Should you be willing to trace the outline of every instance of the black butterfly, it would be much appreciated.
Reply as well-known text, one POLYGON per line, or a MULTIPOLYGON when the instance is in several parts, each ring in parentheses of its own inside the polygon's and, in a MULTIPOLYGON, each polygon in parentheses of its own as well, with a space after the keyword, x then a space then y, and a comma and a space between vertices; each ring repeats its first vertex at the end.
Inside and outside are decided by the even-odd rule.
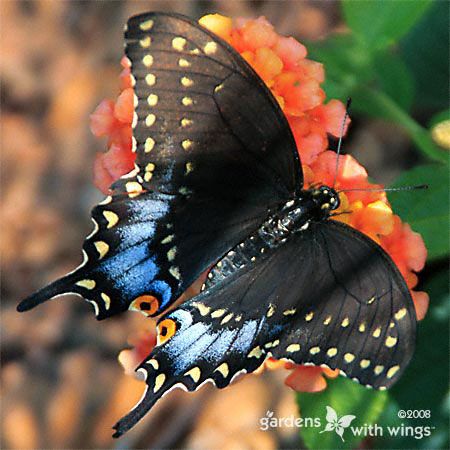
POLYGON ((240 373, 255 371, 270 356, 303 364, 323 365, 335 369, 364 385, 385 390, 397 380, 410 361, 414 349, 416 318, 408 287, 391 259, 375 242, 354 229, 329 219, 340 202, 335 189, 325 186, 303 190, 302 170, 289 124, 269 90, 238 53, 225 42, 190 19, 175 14, 149 13, 130 18, 126 31, 126 55, 131 60, 135 97, 133 144, 137 155, 135 169, 112 186, 112 195, 92 210, 95 229, 83 244, 85 260, 79 268, 24 300, 17 309, 23 312, 52 297, 69 292, 80 294, 94 305, 98 320, 132 308, 151 316, 162 314, 199 275, 212 266, 202 293, 162 317, 158 324, 158 344, 138 369, 144 373, 148 387, 142 401, 115 426, 117 438, 129 429, 167 392, 176 386, 192 391, 209 380, 223 389, 240 373))

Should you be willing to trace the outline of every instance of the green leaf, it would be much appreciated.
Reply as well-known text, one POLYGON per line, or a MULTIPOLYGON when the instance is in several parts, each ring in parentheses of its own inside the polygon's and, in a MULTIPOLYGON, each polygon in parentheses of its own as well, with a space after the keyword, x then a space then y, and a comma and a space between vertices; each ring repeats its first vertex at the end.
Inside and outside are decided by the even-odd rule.
POLYGON ((343 3, 343 10, 344 16, 348 25, 358 37, 369 49, 377 50, 386 48, 396 42, 411 29, 412 26, 419 20, 431 3, 431 0, 400 1, 396 0, 388 1, 371 0, 361 1, 345 0, 343 3))
POLYGON ((400 107, 406 111, 410 110, 414 97, 414 80, 408 68, 399 57, 399 55, 389 52, 382 52, 376 55, 373 65, 375 70, 376 83, 378 88, 394 100, 400 107))
POLYGON ((440 165, 436 164, 417 167, 401 175, 394 183, 394 187, 428 184, 428 190, 391 192, 389 196, 394 212, 410 225, 413 230, 421 234, 425 242, 428 252, 428 261, 444 257, 450 253, 448 234, 449 226, 449 166, 444 164, 440 165))
POLYGON ((335 410, 339 418, 345 415, 356 415, 350 426, 359 428, 365 424, 372 424, 377 420, 382 411, 387 399, 387 393, 370 390, 352 381, 341 377, 328 381, 328 388, 324 391, 315 394, 305 393, 297 393, 297 400, 302 417, 321 418, 321 428, 305 427, 301 429, 301 437, 308 449, 349 449, 356 448, 363 437, 354 436, 350 428, 346 428, 343 435, 344 443, 335 431, 326 431, 322 433, 327 423, 326 419, 327 405, 335 410))
POLYGON ((431 118, 428 124, 430 129, 436 125, 442 122, 450 119, 450 110, 448 109, 436 114, 431 118))
POLYGON ((418 106, 439 109, 448 108, 448 91, 449 69, 448 59, 450 18, 448 9, 450 5, 446 1, 436 1, 433 5, 405 38, 400 42, 400 49, 402 58, 411 71, 415 79, 416 93, 416 102, 418 106))
POLYGON ((338 98, 345 101, 345 100, 356 86, 370 82, 373 77, 373 71, 371 59, 371 55, 358 45, 352 34, 345 34, 343 35, 336 35, 322 42, 311 42, 307 44, 309 55, 310 58, 325 65, 326 73, 325 81, 323 86, 328 98, 338 98))

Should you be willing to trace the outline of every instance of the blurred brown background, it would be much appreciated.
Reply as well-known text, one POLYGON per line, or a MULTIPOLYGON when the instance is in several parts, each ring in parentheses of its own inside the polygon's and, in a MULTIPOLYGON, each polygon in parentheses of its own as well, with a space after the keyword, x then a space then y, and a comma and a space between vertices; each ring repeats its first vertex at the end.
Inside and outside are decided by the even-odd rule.
MULTIPOLYGON (((81 242, 90 229, 89 210, 102 196, 92 185, 92 166, 95 154, 107 145, 94 138, 89 131, 89 115, 103 98, 115 98, 118 92, 120 64, 123 46, 122 27, 130 15, 151 10, 175 11, 196 18, 215 11, 230 16, 266 16, 281 34, 292 35, 299 39, 319 39, 341 27, 338 3, 312 1, 224 1, 205 2, 169 1, 1 1, 1 75, 2 241, 2 290, 1 449, 66 448, 168 448, 172 447, 242 449, 298 448, 296 428, 261 432, 258 421, 269 408, 280 418, 296 413, 294 396, 282 383, 285 373, 273 372, 250 377, 221 393, 208 387, 195 394, 172 393, 135 429, 118 442, 111 439, 111 427, 139 398, 143 385, 124 373, 116 358, 133 333, 148 326, 145 318, 133 313, 100 323, 95 321, 89 304, 74 297, 50 303, 20 316, 14 309, 19 300, 41 286, 72 269, 79 263, 81 242)), ((391 181, 402 167, 413 164, 408 142, 399 130, 378 122, 360 123, 356 123, 345 146, 368 167, 376 181, 391 181)))

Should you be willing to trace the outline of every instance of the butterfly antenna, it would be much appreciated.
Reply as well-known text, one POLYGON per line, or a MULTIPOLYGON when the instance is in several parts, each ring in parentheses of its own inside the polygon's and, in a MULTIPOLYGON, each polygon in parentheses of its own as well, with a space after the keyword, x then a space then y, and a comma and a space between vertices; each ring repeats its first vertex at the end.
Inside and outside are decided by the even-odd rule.
POLYGON ((422 189, 428 189, 429 186, 426 184, 421 184, 423 185, 406 186, 391 188, 357 188, 345 189, 338 191, 341 192, 352 192, 356 191, 375 192, 385 192, 406 191, 422 189))
POLYGON ((349 111, 351 104, 351 98, 348 98, 346 104, 346 108, 344 118, 342 122, 340 133, 337 149, 335 172, 335 175, 333 183, 333 187, 335 186, 337 179, 338 174, 339 158, 342 145, 344 130, 345 130, 345 126, 347 119, 349 116, 349 111))

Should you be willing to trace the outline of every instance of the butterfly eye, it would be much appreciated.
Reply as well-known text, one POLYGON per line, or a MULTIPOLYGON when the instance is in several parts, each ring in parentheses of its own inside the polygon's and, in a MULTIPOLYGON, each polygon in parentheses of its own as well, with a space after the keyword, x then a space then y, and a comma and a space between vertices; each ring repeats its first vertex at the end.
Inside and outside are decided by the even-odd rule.
POLYGON ((177 329, 177 325, 175 321, 171 319, 164 319, 163 321, 159 323, 157 327, 158 335, 158 341, 157 345, 161 345, 170 339, 175 333, 177 329))
POLYGON ((150 316, 154 314, 158 310, 159 306, 159 300, 155 296, 151 295, 143 295, 138 297, 130 304, 129 309, 141 312, 146 316, 150 316))

